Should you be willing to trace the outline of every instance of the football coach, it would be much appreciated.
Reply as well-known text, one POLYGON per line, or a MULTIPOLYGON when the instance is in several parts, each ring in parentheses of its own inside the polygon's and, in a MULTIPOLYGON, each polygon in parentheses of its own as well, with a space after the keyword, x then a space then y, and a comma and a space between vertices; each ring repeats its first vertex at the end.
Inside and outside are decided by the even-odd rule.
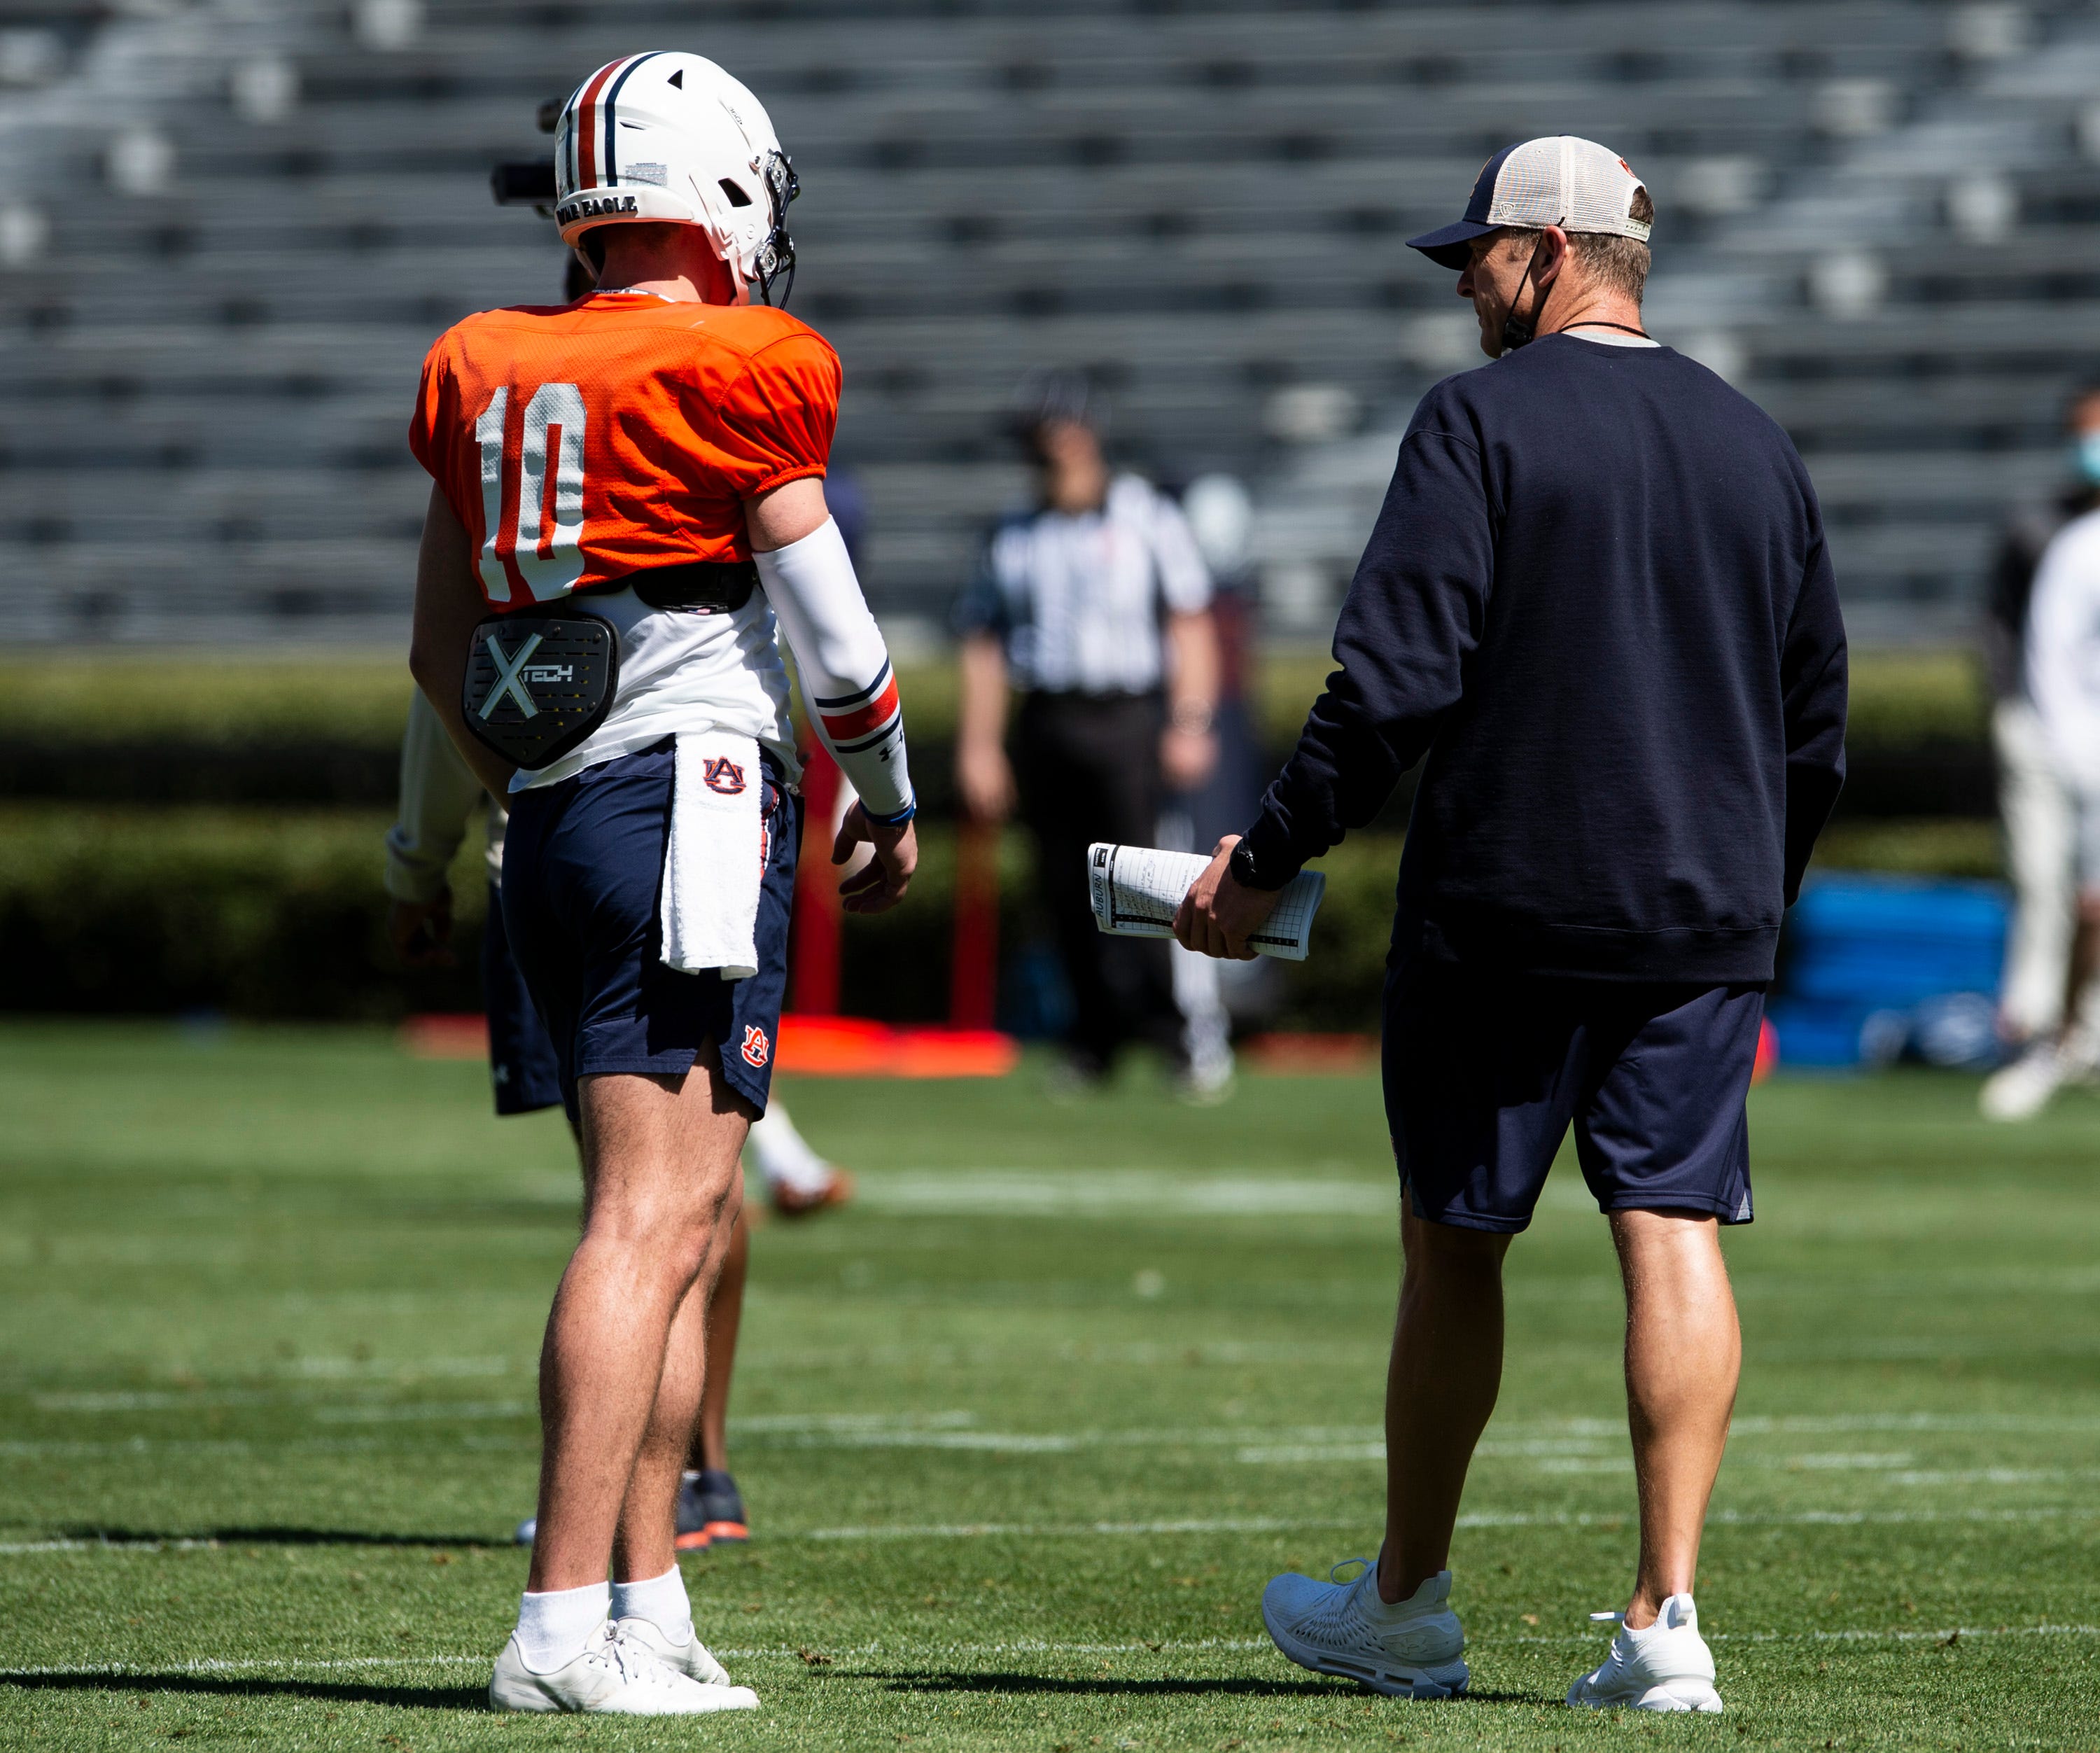
POLYGON ((1564 136, 1524 142, 1489 161, 1462 219, 1410 244, 1457 277, 1493 364, 1447 378, 1422 399, 1337 625, 1334 672, 1247 834, 1223 842, 1175 921, 1180 942, 1214 955, 1241 956, 1285 881, 1378 811, 1403 773, 1424 758, 1401 868, 1383 1007, 1384 1093, 1401 1188, 1404 1271, 1387 1389, 1388 1517, 1380 1558, 1346 1584, 1279 1576, 1264 1594, 1264 1623, 1292 1661, 1398 1693, 1443 1697, 1467 1683, 1448 1558, 1468 1462, 1497 1399, 1503 1335, 1501 1269, 1572 1121, 1582 1173, 1612 1226, 1628 1305, 1625 1363, 1641 1533, 1634 1587, 1607 1659, 1569 1691, 1570 1705, 1715 1711, 1723 1708, 1693 1602, 1696 1557, 1738 1384, 1740 1332, 1717 1230, 1752 1219, 1745 1106, 1781 919, 1842 782, 1847 651, 1816 500, 1803 466, 1780 428, 1713 373, 1646 335, 1640 313, 1653 203, 1624 160, 1594 142, 1564 136))

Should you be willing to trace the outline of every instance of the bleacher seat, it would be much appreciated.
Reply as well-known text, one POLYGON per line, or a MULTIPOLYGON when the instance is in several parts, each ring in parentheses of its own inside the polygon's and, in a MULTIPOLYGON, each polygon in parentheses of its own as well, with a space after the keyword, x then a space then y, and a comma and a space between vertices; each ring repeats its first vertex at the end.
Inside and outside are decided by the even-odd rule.
POLYGON ((488 201, 488 165, 546 150, 533 110, 612 55, 660 42, 712 54, 764 95, 804 178, 796 306, 840 347, 849 386, 837 453, 871 501, 871 593, 885 616, 938 625, 989 519, 1026 484, 998 417, 1026 368, 1081 364, 1109 390, 1120 453, 1170 479, 1224 467, 1256 484, 1261 559, 1279 629, 1320 634, 1382 491, 1396 424, 1433 378, 1476 360, 1470 318, 1401 239, 1449 217, 1488 152, 1525 134, 1566 128, 1619 145, 1652 182, 1664 217, 1656 310, 1663 332, 1731 369, 1800 435, 1829 505, 1849 602, 1953 605, 1971 583, 1996 510, 2054 470, 2054 398, 2070 354, 2100 338, 2100 280, 2081 258, 2100 211, 2100 169, 2080 147, 2080 89, 2061 76, 2040 96, 2016 80, 2086 28, 2073 8, 1983 12, 1937 0, 1675 0, 1510 5, 1145 0, 794 0, 702 12, 669 0, 444 0, 381 9, 201 0, 177 9, 13 0, 7 23, 46 33, 0 99, 0 147, 19 169, 0 213, 0 604, 23 637, 401 641, 425 483, 402 439, 418 364, 435 333, 470 309, 553 297, 562 264, 549 224, 488 201), (1868 314, 1841 318, 1812 303, 1808 278, 1864 185, 1877 203, 1860 236, 1868 314), (2018 209, 2010 242, 1982 240, 2005 197, 1973 189, 1949 232, 1946 166, 1984 140, 2018 209), (170 148, 165 186, 126 193, 108 179, 112 115, 170 148), (1288 408, 1361 410, 1362 433, 1326 438, 1288 408))

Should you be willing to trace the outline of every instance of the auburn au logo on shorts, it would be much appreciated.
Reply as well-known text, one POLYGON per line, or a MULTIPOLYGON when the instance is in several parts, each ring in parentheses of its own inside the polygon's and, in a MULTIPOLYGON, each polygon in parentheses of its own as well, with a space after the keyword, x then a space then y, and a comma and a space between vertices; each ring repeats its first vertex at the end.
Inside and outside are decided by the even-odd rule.
POLYGON ((732 796, 740 794, 747 788, 742 766, 725 757, 707 757, 704 762, 704 779, 708 787, 719 793, 732 796))
POLYGON ((770 1058, 770 1045, 767 1035, 762 1029, 754 1025, 745 1027, 741 1055, 753 1067, 763 1067, 770 1058))

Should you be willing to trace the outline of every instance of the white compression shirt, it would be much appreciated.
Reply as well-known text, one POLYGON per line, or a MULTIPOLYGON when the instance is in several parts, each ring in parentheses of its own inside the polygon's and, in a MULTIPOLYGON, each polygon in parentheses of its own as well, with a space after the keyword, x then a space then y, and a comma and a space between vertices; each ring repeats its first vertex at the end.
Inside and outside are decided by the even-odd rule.
POLYGON ((677 732, 720 729, 750 735, 779 761, 790 780, 800 777, 788 710, 789 690, 772 610, 764 594, 755 590, 743 607, 733 612, 651 608, 629 589, 590 592, 574 605, 612 625, 619 642, 618 681, 614 702, 606 718, 582 744, 545 769, 518 771, 510 787, 515 792, 554 784, 589 766, 643 749, 677 732))
POLYGON ((652 609, 629 590, 591 593, 577 605, 614 627, 620 646, 615 700, 605 719, 579 747, 544 769, 515 775, 513 792, 551 785, 592 766, 648 748, 668 735, 713 728, 750 735, 777 759, 790 781, 799 778, 781 644, 783 635, 796 657, 811 721, 871 814, 883 820, 908 817, 915 806, 906 761, 901 709, 885 642, 868 609, 836 523, 828 519, 814 532, 783 549, 756 556, 765 588, 734 613, 652 609))

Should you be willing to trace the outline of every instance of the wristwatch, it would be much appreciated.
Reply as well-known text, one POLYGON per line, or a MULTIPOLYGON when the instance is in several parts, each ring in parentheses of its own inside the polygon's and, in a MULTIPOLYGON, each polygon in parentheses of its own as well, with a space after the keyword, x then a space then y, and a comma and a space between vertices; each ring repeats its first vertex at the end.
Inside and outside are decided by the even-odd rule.
POLYGON ((1242 837, 1234 846, 1229 858, 1229 869, 1234 880, 1244 887, 1266 892, 1273 890, 1282 885, 1264 881, 1257 868, 1249 839, 1242 837))

